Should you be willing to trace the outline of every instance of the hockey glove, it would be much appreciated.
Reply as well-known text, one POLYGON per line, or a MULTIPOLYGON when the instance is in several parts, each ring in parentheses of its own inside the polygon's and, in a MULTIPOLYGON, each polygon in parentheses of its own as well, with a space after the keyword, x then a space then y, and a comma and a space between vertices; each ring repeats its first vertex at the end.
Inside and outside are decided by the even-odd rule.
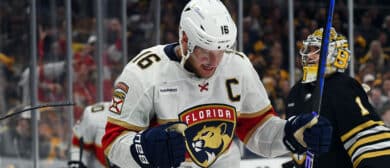
POLYGON ((319 154, 328 152, 331 144, 332 136, 332 127, 330 121, 324 117, 319 116, 321 117, 318 118, 318 123, 313 126, 305 131, 304 134, 304 140, 307 144, 307 146, 308 150, 315 154, 319 154))
POLYGON ((302 114, 297 116, 293 116, 288 119, 284 129, 285 133, 285 138, 284 136, 283 141, 286 146, 291 152, 300 154, 308 150, 316 154, 327 152, 329 148, 331 141, 332 131, 332 127, 329 121, 325 117, 321 117, 321 115, 318 119, 315 115, 311 114, 302 114))
POLYGON ((152 128, 146 130, 137 134, 134 139, 133 144, 130 148, 131 153, 134 159, 141 167, 146 168, 165 168, 178 167, 185 159, 185 153, 186 151, 184 138, 183 133, 186 126, 185 124, 178 122, 169 123, 152 128), (178 131, 177 127, 179 127, 182 129, 178 131))

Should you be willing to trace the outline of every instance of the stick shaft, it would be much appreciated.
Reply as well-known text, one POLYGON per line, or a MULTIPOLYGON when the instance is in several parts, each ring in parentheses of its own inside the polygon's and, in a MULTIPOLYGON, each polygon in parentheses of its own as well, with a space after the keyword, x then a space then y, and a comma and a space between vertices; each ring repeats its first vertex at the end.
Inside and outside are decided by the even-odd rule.
POLYGON ((319 63, 317 74, 317 78, 316 83, 317 81, 316 87, 314 91, 313 98, 313 112, 316 112, 320 116, 322 98, 324 85, 326 67, 326 63, 328 52, 329 41, 332 24, 333 13, 334 11, 335 0, 330 0, 328 10, 326 24, 323 30, 321 46, 320 58, 319 63))
POLYGON ((10 114, 8 114, 2 117, 0 117, 0 121, 8 118, 19 114, 24 112, 29 111, 36 109, 48 107, 52 107, 67 106, 72 106, 75 104, 70 102, 64 102, 66 103, 62 103, 48 104, 44 104, 29 108, 23 109, 24 110, 14 112, 10 114))
MULTIPOLYGON (((328 52, 329 40, 330 33, 332 25, 333 14, 334 10, 335 0, 329 0, 329 4, 327 14, 327 18, 325 27, 323 29, 320 58, 319 63, 317 74, 316 87, 314 91, 313 98, 313 105, 312 110, 313 110, 312 114, 319 116, 321 111, 321 107, 323 91, 325 78, 326 65, 328 52)), ((312 168, 314 165, 315 155, 313 152, 307 151, 306 154, 305 167, 308 168, 312 168)))

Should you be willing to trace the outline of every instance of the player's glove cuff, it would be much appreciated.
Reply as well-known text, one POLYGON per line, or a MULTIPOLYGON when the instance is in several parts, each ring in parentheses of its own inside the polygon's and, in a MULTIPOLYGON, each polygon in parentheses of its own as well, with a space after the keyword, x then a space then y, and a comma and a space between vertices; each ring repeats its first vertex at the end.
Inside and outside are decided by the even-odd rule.
POLYGON ((287 136, 286 135, 283 139, 283 142, 288 149, 289 150, 293 153, 297 153, 300 154, 306 151, 307 149, 295 140, 295 138, 290 138, 287 136))
POLYGON ((141 133, 137 133, 139 134, 136 134, 133 141, 133 145, 130 146, 130 151, 132 155, 134 160, 143 168, 151 168, 153 167, 150 163, 146 157, 146 155, 142 146, 141 141, 141 137, 142 139, 141 133))
POLYGON ((178 167, 185 159, 185 150, 186 152, 184 137, 182 133, 186 127, 185 123, 178 122, 174 122, 165 124, 152 128, 146 130, 135 135, 133 143, 130 147, 130 151, 134 159, 140 166, 144 168, 157 167, 163 168, 178 167))
POLYGON ((303 139, 303 134, 306 129, 317 122, 317 120, 313 114, 304 114, 297 116, 293 116, 288 119, 284 129, 285 135, 283 139, 283 141, 285 145, 291 152, 300 154, 306 151, 307 150, 307 146, 303 139))

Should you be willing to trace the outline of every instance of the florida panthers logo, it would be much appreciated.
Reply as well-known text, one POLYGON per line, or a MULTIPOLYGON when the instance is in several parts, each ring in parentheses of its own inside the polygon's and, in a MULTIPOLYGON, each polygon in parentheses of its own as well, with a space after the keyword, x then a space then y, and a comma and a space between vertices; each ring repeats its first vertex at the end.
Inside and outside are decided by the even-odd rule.
POLYGON ((198 106, 187 110, 180 114, 179 115, 180 120, 188 125, 188 127, 185 131, 186 144, 187 150, 193 161, 198 165, 202 167, 208 167, 216 161, 221 154, 228 149, 232 141, 235 129, 236 123, 236 112, 234 107, 226 105, 218 104, 208 104, 206 105, 198 106))
POLYGON ((222 123, 217 127, 212 126, 208 127, 204 126, 204 128, 200 131, 198 133, 193 139, 192 147, 195 149, 195 152, 205 152, 207 155, 207 160, 204 162, 208 161, 211 161, 215 159, 215 154, 223 149, 226 149, 227 147, 230 143, 231 139, 229 135, 225 134, 226 130, 226 123, 222 123))

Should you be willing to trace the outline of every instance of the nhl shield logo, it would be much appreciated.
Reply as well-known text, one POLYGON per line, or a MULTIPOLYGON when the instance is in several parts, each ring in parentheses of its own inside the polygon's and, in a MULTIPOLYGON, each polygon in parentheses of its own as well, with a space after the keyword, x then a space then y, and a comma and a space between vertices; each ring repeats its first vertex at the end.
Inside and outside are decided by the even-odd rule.
POLYGON ((221 104, 207 104, 194 107, 186 110, 179 115, 180 120, 188 125, 188 127, 184 132, 185 135, 187 152, 188 152, 191 158, 198 166, 203 167, 208 167, 214 163, 216 159, 228 149, 232 141, 234 134, 236 126, 236 112, 235 107, 229 105, 221 104))

